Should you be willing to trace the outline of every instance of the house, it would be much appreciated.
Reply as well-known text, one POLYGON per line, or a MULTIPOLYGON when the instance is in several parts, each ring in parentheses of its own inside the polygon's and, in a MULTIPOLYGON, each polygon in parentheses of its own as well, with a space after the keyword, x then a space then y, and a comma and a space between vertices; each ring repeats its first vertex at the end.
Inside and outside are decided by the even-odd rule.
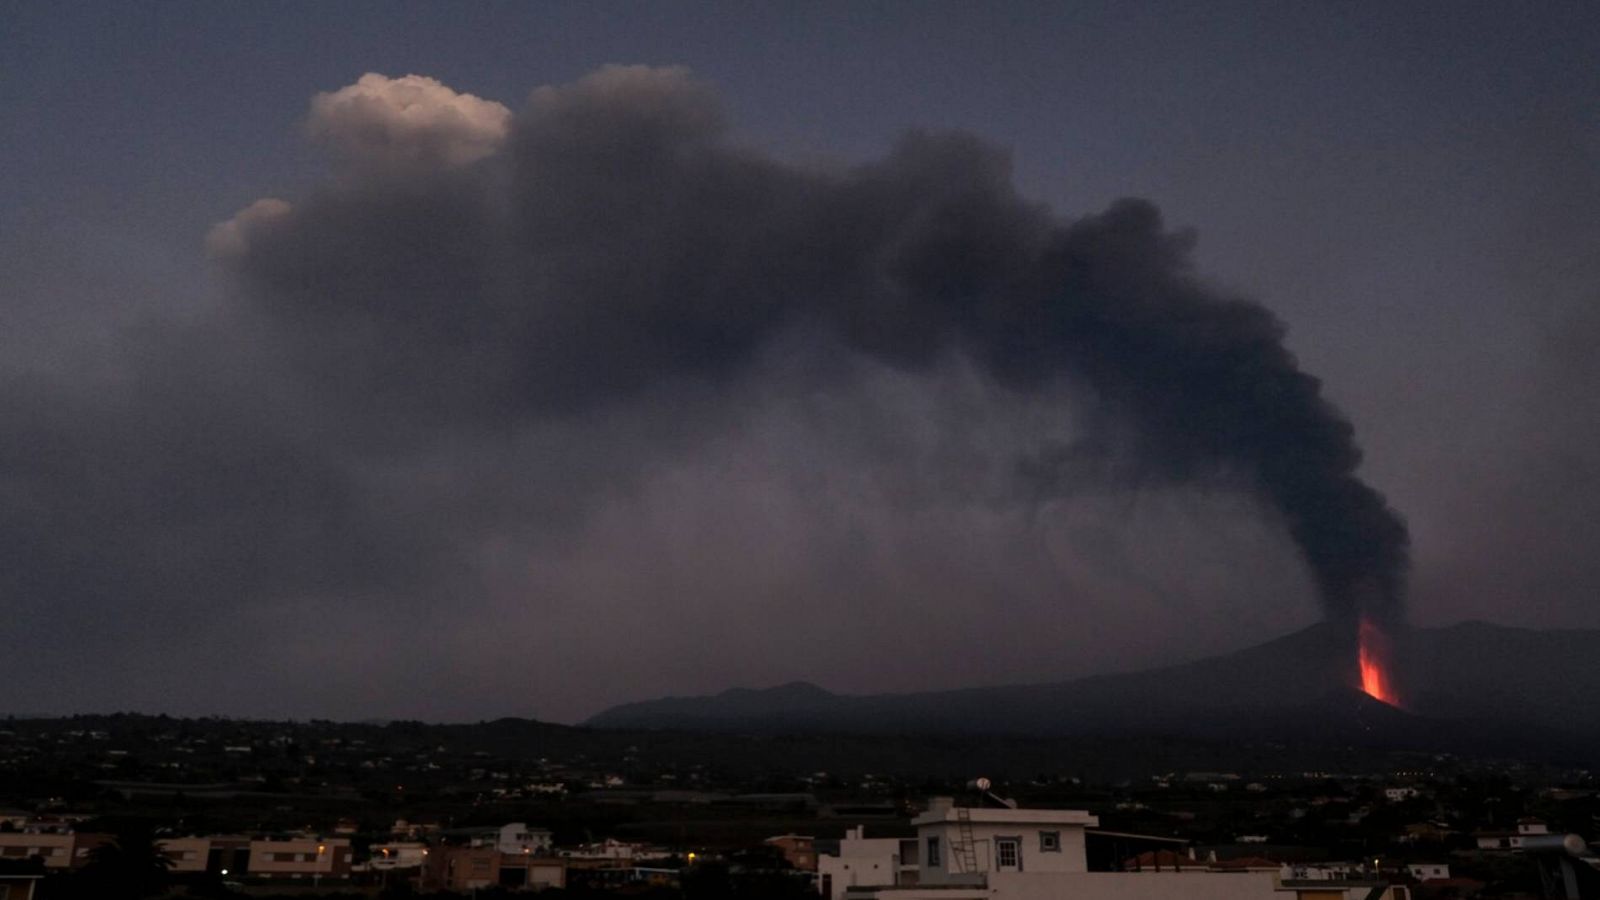
POLYGON ((1406 824, 1401 835, 1396 838, 1400 843, 1433 842, 1440 842, 1455 832, 1446 825, 1435 822, 1417 822, 1406 824))
POLYGON ((219 835, 215 834, 207 837, 208 844, 206 870, 217 874, 225 879, 240 880, 248 876, 250 864, 250 847, 254 838, 242 835, 219 835))
POLYGON ((250 840, 247 874, 251 879, 274 880, 305 880, 317 884, 325 880, 348 880, 352 865, 352 851, 350 839, 344 838, 298 837, 287 839, 250 840))
POLYGON ((1543 821, 1536 818, 1523 818, 1518 820, 1517 825, 1517 834, 1525 837, 1533 835, 1546 835, 1550 833, 1548 827, 1543 821))
POLYGON ((370 847, 370 857, 366 865, 370 871, 399 871, 420 870, 425 864, 430 851, 427 844, 421 842, 407 841, 393 841, 382 844, 375 844, 370 847))
POLYGON ((436 821, 422 821, 414 822, 403 819, 397 819, 391 829, 391 836, 397 839, 414 841, 441 832, 441 825, 436 821))
POLYGON ((1515 831, 1482 831, 1473 833, 1478 848, 1483 850, 1522 851, 1528 839, 1549 835, 1548 826, 1542 821, 1535 818, 1524 818, 1518 820, 1515 831))
POLYGON ((71 834, 9 833, 0 833, 0 859, 13 860, 24 860, 35 859, 41 861, 45 869, 62 870, 72 867, 75 835, 71 834))
POLYGON ((539 855, 547 854, 552 848, 552 831, 540 828, 530 828, 524 822, 513 822, 500 827, 496 836, 495 846, 501 853, 539 855))
MULTIPOLYGON (((1066 896, 1080 900, 1359 900, 1409 900, 1407 889, 1372 880, 1286 883, 1272 867, 1210 868, 1205 864, 1130 872, 1090 872, 1086 860, 1086 830, 1099 825, 1097 817, 1081 810, 958 807, 948 798, 936 798, 928 810, 912 819, 921 856, 917 884, 846 886, 841 900, 1055 900, 1066 896)), ((1176 860, 1174 851, 1155 851, 1176 860)))
POLYGON ((112 835, 55 830, 51 831, 0 832, 0 860, 20 860, 39 859, 47 870, 56 871, 79 868, 86 864, 93 849, 114 840, 112 835))
POLYGON ((1480 831, 1473 834, 1478 849, 1485 850, 1520 850, 1522 845, 1522 838, 1514 832, 1496 831, 1480 831))
POLYGON ((852 887, 911 885, 918 883, 918 842, 916 838, 866 838, 864 826, 855 826, 839 841, 837 853, 819 854, 816 860, 819 892, 830 900, 842 900, 846 889, 852 887))
POLYGON ((425 890, 444 890, 465 892, 492 887, 501 887, 516 890, 540 890, 546 888, 566 888, 568 864, 563 860, 526 852, 503 853, 493 846, 477 845, 473 846, 442 846, 430 848, 425 852, 421 886, 425 890))
POLYGON ((499 885, 502 854, 495 847, 473 846, 442 846, 431 850, 424 869, 423 886, 424 890, 446 890, 462 892, 499 885))
POLYGON ((788 863, 796 869, 806 871, 816 871, 818 866, 814 836, 800 835, 791 833, 767 838, 763 843, 778 849, 788 863))
POLYGON ((1389 787, 1384 789, 1385 799, 1392 803, 1397 803, 1416 798, 1420 796, 1420 792, 1417 788, 1408 786, 1401 786, 1399 787, 1389 787))
POLYGON ((671 856, 668 852, 642 843, 621 841, 614 838, 607 838, 601 842, 584 844, 577 847, 558 851, 558 855, 576 860, 603 861, 638 861, 662 859, 671 856))
POLYGON ((541 890, 548 888, 565 888, 567 884, 567 863, 563 860, 546 856, 537 856, 527 852, 515 854, 501 854, 499 884, 503 887, 514 889, 541 890))
POLYGON ((1414 878, 1419 881, 1425 881, 1447 879, 1451 878, 1449 865, 1440 863, 1416 863, 1406 865, 1406 871, 1414 878))
POLYGON ((164 839, 157 841, 157 849, 172 863, 168 871, 175 874, 187 874, 207 872, 211 845, 210 839, 202 837, 164 839))
POLYGON ((920 883, 928 885, 983 883, 982 874, 1013 872, 1087 872, 1084 829, 1100 824, 1097 817, 1079 810, 1029 810, 956 807, 949 798, 936 798, 928 811, 911 820, 918 833, 923 862, 920 883))

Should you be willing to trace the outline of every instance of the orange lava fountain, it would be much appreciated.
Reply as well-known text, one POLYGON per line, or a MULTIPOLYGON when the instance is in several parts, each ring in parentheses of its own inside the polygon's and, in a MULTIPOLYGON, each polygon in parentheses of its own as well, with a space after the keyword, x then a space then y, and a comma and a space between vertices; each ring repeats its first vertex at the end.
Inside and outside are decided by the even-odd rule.
POLYGON ((1394 706, 1401 705, 1396 691, 1390 665, 1389 642, 1387 635, 1371 620, 1363 617, 1359 623, 1358 654, 1362 690, 1375 699, 1394 706))

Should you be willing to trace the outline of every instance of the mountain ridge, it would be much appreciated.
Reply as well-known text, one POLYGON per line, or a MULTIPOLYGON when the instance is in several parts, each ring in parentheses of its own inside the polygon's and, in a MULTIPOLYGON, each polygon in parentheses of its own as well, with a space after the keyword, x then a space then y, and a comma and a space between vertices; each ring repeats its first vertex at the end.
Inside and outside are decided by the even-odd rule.
POLYGON ((1435 628, 1409 628, 1395 635, 1393 670, 1402 688, 1402 707, 1388 707, 1359 693, 1354 629, 1328 621, 1219 656, 1144 670, 1093 675, 1065 681, 891 694, 842 694, 799 680, 767 689, 734 688, 715 695, 665 698, 616 705, 583 722, 587 727, 701 731, 974 734, 1041 736, 1169 734, 1213 739, 1248 733, 1260 738, 1272 732, 1260 723, 1277 723, 1287 737, 1370 737, 1385 745, 1461 743, 1490 748, 1540 742, 1577 751, 1600 743, 1600 668, 1592 659, 1600 644, 1600 630, 1564 629, 1538 630, 1471 621, 1435 628))

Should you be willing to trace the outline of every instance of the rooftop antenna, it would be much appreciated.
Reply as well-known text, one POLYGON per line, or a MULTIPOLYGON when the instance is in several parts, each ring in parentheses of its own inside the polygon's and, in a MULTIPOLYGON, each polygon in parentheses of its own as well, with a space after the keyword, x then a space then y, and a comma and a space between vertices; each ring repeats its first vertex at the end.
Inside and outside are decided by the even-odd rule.
POLYGON ((1017 805, 1016 801, 998 796, 991 791, 992 783, 988 777, 979 777, 968 783, 968 787, 977 790, 985 797, 989 798, 1005 808, 1016 809, 1017 805))

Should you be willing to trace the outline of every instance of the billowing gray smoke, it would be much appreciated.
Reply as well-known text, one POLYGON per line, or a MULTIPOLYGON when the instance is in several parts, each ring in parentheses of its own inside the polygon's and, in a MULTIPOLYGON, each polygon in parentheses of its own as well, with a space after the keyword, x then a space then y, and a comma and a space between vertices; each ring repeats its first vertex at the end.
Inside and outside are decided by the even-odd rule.
POLYGON ((959 354, 1011 391, 1028 393, 1069 384, 1091 398, 1098 428, 1082 444, 1042 447, 1016 464, 1024 494, 1047 498, 1098 457, 1139 479, 1243 486, 1280 515, 1312 571, 1329 614, 1396 617, 1407 563, 1407 531, 1379 494, 1355 475, 1361 458, 1351 428, 1284 347, 1281 323, 1255 302, 1216 292, 1191 272, 1189 235, 1168 231, 1150 203, 1125 199, 1099 214, 1066 223, 1015 194, 1005 154, 961 134, 909 134, 881 161, 841 172, 789 165, 729 142, 714 95, 678 69, 608 68, 570 87, 539 90, 519 114, 421 78, 367 78, 315 102, 309 130, 335 154, 332 183, 297 205, 263 200, 215 230, 210 242, 247 299, 320 390, 338 395, 351 414, 382 423, 386 441, 445 427, 494 429, 521 421, 577 415, 677 381, 715 386, 736 383, 773 341, 798 335, 913 370, 959 354))

